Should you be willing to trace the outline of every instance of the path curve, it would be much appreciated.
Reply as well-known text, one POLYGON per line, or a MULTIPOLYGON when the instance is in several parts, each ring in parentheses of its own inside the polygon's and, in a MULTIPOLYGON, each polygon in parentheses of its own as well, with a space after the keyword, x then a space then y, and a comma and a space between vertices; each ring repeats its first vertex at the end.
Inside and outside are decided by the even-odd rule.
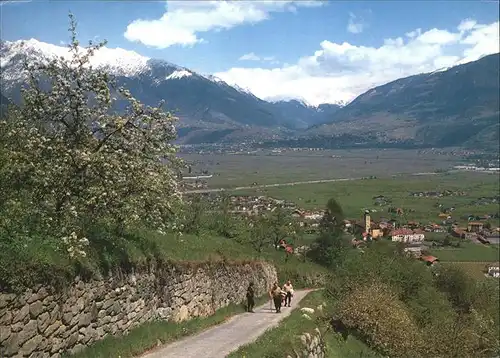
POLYGON ((281 320, 289 315, 298 304, 311 290, 297 290, 292 301, 291 308, 283 308, 280 314, 271 311, 269 302, 256 308, 254 313, 246 313, 235 316, 231 318, 226 322, 208 329, 195 335, 187 337, 178 341, 174 342, 142 356, 142 358, 198 358, 202 357, 211 358, 223 358, 240 347, 253 342, 267 330, 278 325, 281 320))

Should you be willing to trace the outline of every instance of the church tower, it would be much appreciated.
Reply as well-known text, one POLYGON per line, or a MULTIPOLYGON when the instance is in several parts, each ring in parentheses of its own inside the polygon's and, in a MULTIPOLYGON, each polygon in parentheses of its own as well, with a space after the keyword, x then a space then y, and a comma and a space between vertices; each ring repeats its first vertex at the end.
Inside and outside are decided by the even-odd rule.
POLYGON ((371 219, 370 214, 368 210, 365 210, 364 217, 365 228, 365 232, 369 233, 370 235, 371 231, 371 219))

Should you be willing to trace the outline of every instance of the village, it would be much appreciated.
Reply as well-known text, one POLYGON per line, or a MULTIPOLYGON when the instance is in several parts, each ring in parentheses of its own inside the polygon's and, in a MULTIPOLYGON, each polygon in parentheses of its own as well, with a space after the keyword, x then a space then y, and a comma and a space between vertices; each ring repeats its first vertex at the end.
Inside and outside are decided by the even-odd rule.
MULTIPOLYGON (((381 218, 374 220, 371 215, 371 210, 365 209, 363 214, 358 218, 348 218, 344 220, 344 229, 346 234, 350 236, 353 247, 362 250, 369 243, 385 240, 404 244, 404 252, 430 266, 439 264, 439 258, 428 253, 430 248, 444 246, 459 246, 461 241, 469 242, 479 245, 498 245, 500 241, 500 228, 491 228, 485 220, 492 216, 484 216, 480 218, 468 218, 467 226, 460 226, 447 214, 442 213, 438 214, 434 223, 422 223, 406 219, 401 208, 387 207, 386 212, 396 214, 389 218, 381 218), (435 240, 436 235, 445 239, 435 240)), ((262 214, 264 212, 273 211, 278 207, 288 210, 301 228, 305 234, 315 234, 325 211, 320 210, 312 211, 299 208, 295 203, 266 196, 258 196, 234 195, 230 197, 231 208, 230 212, 237 215, 253 216, 262 214)), ((498 263, 489 265, 484 269, 487 275, 500 278, 500 269, 498 263)), ((284 240, 282 244, 287 251, 303 252, 307 248, 303 246, 292 249, 284 240)), ((381 199, 380 196, 373 199, 381 199)), ((390 200, 384 200, 388 204, 390 200)))

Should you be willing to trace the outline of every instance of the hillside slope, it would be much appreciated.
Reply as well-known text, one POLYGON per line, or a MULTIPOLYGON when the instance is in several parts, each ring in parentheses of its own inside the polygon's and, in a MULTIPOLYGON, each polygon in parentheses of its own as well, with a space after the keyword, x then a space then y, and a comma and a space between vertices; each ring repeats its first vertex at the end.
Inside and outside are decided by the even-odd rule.
MULTIPOLYGON (((137 99, 148 105, 155 105, 163 99, 167 109, 173 111, 180 119, 178 125, 180 137, 185 143, 214 142, 260 138, 271 138, 276 135, 286 135, 291 129, 307 127, 318 122, 316 118, 322 115, 321 109, 306 106, 283 103, 270 103, 258 98, 248 91, 228 84, 215 76, 204 76, 188 69, 162 60, 151 59, 130 51, 119 49, 112 49, 103 47, 91 59, 92 67, 104 69, 114 75, 119 85, 125 85, 137 99)), ((26 41, 0 42, 1 70, 1 91, 16 103, 20 103, 20 89, 25 79, 22 63, 31 61, 49 60, 58 57, 69 58, 68 48, 54 45, 31 39, 26 41)))
POLYGON ((403 78, 372 89, 359 96, 348 105, 338 110, 331 118, 330 123, 311 128, 303 135, 310 137, 319 135, 346 134, 362 137, 373 137, 380 142, 409 141, 421 145, 451 146, 474 143, 474 145, 498 146, 490 132, 498 132, 499 108, 499 69, 500 53, 483 57, 479 60, 440 71, 403 78), (481 138, 485 138, 484 144, 481 138))
POLYGON ((321 104, 317 107, 313 107, 296 100, 291 100, 289 101, 280 101, 273 103, 273 107, 281 117, 286 118, 287 123, 292 123, 293 126, 298 129, 304 129, 313 126, 329 122, 331 117, 342 107, 337 104, 321 104))
MULTIPOLYGON (((310 106, 297 100, 270 102, 259 99, 247 90, 229 84, 216 77, 202 75, 183 67, 161 60, 155 60, 121 49, 101 48, 92 59, 92 65, 106 70, 115 76, 118 82, 130 89, 131 93, 145 104, 154 105, 164 99, 166 109, 173 111, 180 119, 177 125, 180 143, 189 144, 235 142, 265 142, 267 146, 343 147, 357 145, 464 146, 497 150, 499 134, 499 54, 486 56, 479 60, 447 69, 400 79, 369 90, 344 107, 334 104, 323 104, 317 107, 310 106)), ((68 58, 68 49, 31 39, 27 41, 0 42, 0 54, 2 58, 0 90, 4 96, 12 99, 14 103, 20 103, 20 89, 24 81, 23 62, 58 57, 68 58)))

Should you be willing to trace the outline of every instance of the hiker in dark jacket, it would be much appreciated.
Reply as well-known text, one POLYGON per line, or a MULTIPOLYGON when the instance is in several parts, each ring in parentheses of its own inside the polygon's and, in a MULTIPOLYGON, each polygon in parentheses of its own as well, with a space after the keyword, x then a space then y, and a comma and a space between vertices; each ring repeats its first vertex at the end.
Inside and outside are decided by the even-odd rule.
POLYGON ((247 311, 252 313, 254 312, 253 309, 255 304, 254 295, 254 283, 252 282, 250 282, 249 286, 248 286, 246 295, 247 301, 247 311))
POLYGON ((280 313, 281 312, 282 300, 283 300, 282 295, 282 291, 278 284, 276 283, 274 283, 270 293, 273 299, 276 311, 276 313, 280 313))

